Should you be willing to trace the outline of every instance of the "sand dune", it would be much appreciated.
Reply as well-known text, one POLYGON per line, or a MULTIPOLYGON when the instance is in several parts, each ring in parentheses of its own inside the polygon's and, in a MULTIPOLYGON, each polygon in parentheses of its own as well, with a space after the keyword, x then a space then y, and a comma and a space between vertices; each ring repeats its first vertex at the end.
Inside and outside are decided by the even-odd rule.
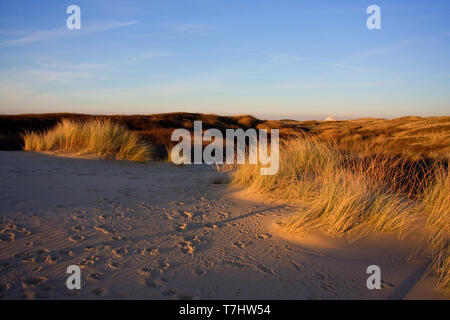
POLYGON ((226 172, 217 172, 206 166, 176 166, 163 162, 140 163, 67 158, 19 152, 0 152, 0 297, 4 299, 26 298, 31 299, 318 299, 374 299, 445 298, 446 291, 434 289, 430 278, 421 279, 429 262, 426 255, 409 256, 410 243, 387 236, 375 236, 352 245, 321 234, 312 234, 302 238, 281 236, 277 229, 276 220, 295 211, 294 206, 251 198, 240 190, 217 182, 225 181, 226 172), (378 264, 382 268, 383 289, 369 291, 366 286, 366 267, 372 264, 378 264), (66 267, 74 264, 82 267, 82 290, 66 289, 66 267))

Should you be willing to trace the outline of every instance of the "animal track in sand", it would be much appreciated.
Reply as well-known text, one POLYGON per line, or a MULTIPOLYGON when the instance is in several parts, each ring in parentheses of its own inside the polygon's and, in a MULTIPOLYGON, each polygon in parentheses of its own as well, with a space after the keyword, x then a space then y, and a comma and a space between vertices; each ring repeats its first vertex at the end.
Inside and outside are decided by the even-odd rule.
POLYGON ((272 235, 267 233, 262 233, 264 234, 258 234, 256 237, 256 238, 261 239, 267 239, 272 237, 272 235))

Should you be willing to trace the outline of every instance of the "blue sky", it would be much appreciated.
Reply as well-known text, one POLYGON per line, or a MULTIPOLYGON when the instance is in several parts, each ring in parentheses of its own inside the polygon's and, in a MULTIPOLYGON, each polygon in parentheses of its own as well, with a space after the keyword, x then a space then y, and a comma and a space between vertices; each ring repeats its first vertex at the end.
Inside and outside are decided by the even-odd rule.
POLYGON ((180 111, 225 114, 252 114, 265 118, 321 119, 329 115, 340 118, 377 117, 389 118, 407 115, 450 115, 450 0, 425 1, 295 0, 180 0, 176 1, 128 0, 45 1, 0 0, 0 113, 68 112, 106 114, 143 114, 180 111), (382 30, 368 30, 366 26, 366 7, 376 3, 381 9, 382 30), (81 30, 67 30, 66 25, 66 9, 71 3, 81 7, 81 30))

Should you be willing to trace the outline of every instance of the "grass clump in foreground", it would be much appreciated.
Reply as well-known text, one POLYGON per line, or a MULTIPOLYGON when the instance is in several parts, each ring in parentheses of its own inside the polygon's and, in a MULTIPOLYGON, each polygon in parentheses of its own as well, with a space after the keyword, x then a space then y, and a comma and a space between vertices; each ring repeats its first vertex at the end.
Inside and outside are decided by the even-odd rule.
POLYGON ((335 145, 309 137, 301 137, 285 141, 280 150, 280 164, 278 174, 271 176, 262 176, 257 165, 242 165, 237 167, 233 177, 233 183, 244 185, 256 192, 271 195, 277 198, 301 203, 307 205, 300 212, 280 221, 288 232, 302 232, 315 228, 321 228, 338 237, 354 238, 361 237, 372 231, 395 232, 400 238, 419 228, 421 221, 425 221, 426 236, 432 252, 432 261, 430 270, 434 270, 438 278, 437 286, 450 286, 450 252, 449 248, 450 198, 450 181, 447 164, 436 162, 426 167, 420 162, 413 162, 402 156, 397 157, 382 153, 374 154, 370 151, 354 154, 338 149, 335 145))
POLYGON ((108 120, 103 120, 95 119, 81 122, 67 119, 63 119, 53 128, 43 133, 27 132, 23 135, 24 143, 24 149, 30 151, 52 151, 75 152, 81 154, 86 154, 93 153, 102 158, 143 162, 151 160, 151 147, 140 139, 137 135, 128 131, 126 127, 108 120))

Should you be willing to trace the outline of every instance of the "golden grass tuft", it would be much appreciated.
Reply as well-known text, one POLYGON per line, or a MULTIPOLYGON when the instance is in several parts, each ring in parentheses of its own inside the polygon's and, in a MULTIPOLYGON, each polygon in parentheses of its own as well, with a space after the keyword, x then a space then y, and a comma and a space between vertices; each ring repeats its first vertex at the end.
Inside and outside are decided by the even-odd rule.
POLYGON ((139 162, 144 162, 152 159, 151 147, 141 140, 139 136, 128 131, 125 126, 113 122, 109 120, 95 120, 79 121, 63 119, 53 128, 43 133, 27 132, 23 135, 24 145, 24 149, 30 151, 51 151, 74 152, 81 154, 93 153, 102 158, 106 158, 139 162))
POLYGON ((449 241, 450 205, 450 181, 447 167, 438 161, 428 166, 420 161, 413 162, 405 156, 393 156, 379 149, 375 155, 371 145, 362 143, 354 148, 360 151, 352 154, 332 143, 306 136, 285 141, 281 146, 279 171, 276 175, 270 176, 259 175, 259 165, 239 165, 233 175, 233 183, 243 185, 255 192, 303 204, 305 208, 280 222, 288 232, 302 232, 315 228, 321 228, 338 237, 359 238, 372 231, 387 232, 395 232, 401 238, 417 228, 419 221, 426 220, 426 230, 433 257, 431 269, 438 275, 438 286, 448 286, 450 279, 449 241))
POLYGON ((438 285, 443 287, 450 286, 450 179, 449 168, 440 167, 437 171, 429 185, 424 191, 420 209, 427 213, 426 227, 428 235, 429 241, 432 245, 434 258, 430 269, 436 271, 438 278, 438 285))

